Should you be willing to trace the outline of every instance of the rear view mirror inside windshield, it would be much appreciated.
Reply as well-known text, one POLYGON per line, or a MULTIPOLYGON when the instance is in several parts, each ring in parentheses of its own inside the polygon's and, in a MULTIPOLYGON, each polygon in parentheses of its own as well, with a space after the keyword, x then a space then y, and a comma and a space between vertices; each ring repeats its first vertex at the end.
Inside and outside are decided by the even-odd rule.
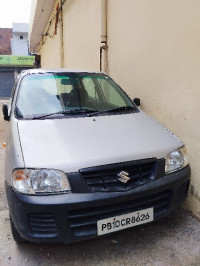
POLYGON ((64 78, 64 80, 62 77, 61 82, 61 84, 64 85, 73 85, 73 84, 72 80, 68 78, 64 78))

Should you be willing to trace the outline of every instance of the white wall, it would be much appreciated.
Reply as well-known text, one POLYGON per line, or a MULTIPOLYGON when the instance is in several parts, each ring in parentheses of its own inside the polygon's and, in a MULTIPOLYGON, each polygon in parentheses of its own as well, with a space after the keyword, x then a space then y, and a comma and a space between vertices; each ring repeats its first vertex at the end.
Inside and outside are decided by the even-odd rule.
POLYGON ((12 55, 23 55, 25 56, 29 54, 28 36, 29 23, 13 23, 12 36, 11 43, 12 55), (21 39, 20 37, 21 35, 21 39))
POLYGON ((23 55, 25 56, 29 54, 28 49, 28 33, 13 33, 13 38, 12 36, 11 43, 12 55, 23 55), (23 36, 23 39, 20 39, 20 36, 23 36))

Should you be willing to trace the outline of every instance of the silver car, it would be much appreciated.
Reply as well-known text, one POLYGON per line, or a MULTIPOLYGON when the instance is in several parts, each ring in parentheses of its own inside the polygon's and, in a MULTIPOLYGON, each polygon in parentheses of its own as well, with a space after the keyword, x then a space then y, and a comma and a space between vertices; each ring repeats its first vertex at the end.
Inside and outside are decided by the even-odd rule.
POLYGON ((9 104, 3 106, 4 119, 8 121, 5 173, 5 183, 10 215, 11 227, 14 239, 19 242, 26 240, 37 242, 57 242, 70 243, 113 232, 153 221, 166 216, 181 205, 186 200, 190 179, 190 168, 186 151, 183 143, 167 129, 139 109, 140 99, 136 98, 132 101, 122 89, 108 76, 103 73, 63 69, 54 70, 36 69, 23 71, 16 80, 9 104))

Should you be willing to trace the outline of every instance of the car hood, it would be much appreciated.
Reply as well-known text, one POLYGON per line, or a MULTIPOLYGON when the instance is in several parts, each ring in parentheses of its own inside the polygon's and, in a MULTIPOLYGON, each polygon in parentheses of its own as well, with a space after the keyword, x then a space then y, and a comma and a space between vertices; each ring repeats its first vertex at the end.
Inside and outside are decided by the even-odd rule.
POLYGON ((60 169, 67 173, 72 172, 76 172, 82 168, 127 161, 156 157, 157 159, 166 157, 169 153, 177 148, 181 147, 184 144, 168 130, 143 112, 137 113, 107 115, 91 117, 78 117, 58 119, 34 120, 22 120, 18 121, 19 134, 25 165, 28 168, 43 168, 60 169))

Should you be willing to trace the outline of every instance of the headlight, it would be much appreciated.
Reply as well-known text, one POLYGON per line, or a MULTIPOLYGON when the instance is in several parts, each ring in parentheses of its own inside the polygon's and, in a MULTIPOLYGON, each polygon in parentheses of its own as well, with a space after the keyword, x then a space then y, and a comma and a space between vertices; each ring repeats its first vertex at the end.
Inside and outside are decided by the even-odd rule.
POLYGON ((68 181, 68 179, 65 173, 61 171, 56 170, 44 169, 18 169, 13 171, 13 185, 16 190, 23 193, 28 194, 42 193, 47 192, 45 193, 66 192, 70 192, 71 190, 70 185, 68 181))
POLYGON ((180 169, 188 165, 189 163, 189 159, 185 147, 182 147, 170 153, 165 159, 165 173, 169 173, 180 169))

